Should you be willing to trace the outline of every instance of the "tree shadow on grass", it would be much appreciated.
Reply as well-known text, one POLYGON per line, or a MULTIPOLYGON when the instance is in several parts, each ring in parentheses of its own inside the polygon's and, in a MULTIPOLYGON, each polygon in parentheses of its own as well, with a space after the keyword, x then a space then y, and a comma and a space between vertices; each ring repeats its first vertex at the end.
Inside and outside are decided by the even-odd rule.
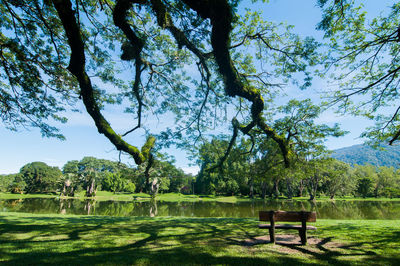
POLYGON ((277 265, 284 263, 291 265, 301 265, 302 261, 296 258, 274 256, 270 258, 261 258, 246 256, 242 254, 226 255, 222 253, 230 241, 224 237, 231 231, 219 219, 135 219, 128 223, 119 221, 115 224, 112 223, 113 219, 96 226, 92 225, 88 226, 84 224, 85 220, 69 224, 64 220, 62 224, 57 224, 57 219, 44 218, 48 225, 30 225, 25 222, 19 223, 15 221, 8 224, 0 224, 1 235, 5 234, 17 236, 28 234, 30 236, 22 239, 0 238, 1 246, 2 265, 13 265, 31 264, 40 265, 50 264, 69 265, 104 264, 152 264, 156 265, 163 264, 226 264, 249 265, 261 265, 266 264, 277 265), (39 240, 43 236, 62 234, 69 237, 58 240, 39 240), (64 251, 57 249, 57 246, 68 246, 70 243, 83 246, 64 251), (110 236, 125 238, 124 244, 118 245, 110 240, 110 236), (102 238, 96 239, 99 234, 102 238))
MULTIPOLYGON (((344 265, 343 261, 338 259, 344 254, 326 248, 327 244, 333 240, 327 238, 316 247, 320 250, 306 248, 299 245, 288 245, 283 247, 295 250, 299 253, 294 256, 282 253, 271 245, 243 246, 243 239, 256 236, 259 232, 256 228, 255 221, 247 219, 189 218, 159 218, 155 219, 142 217, 131 218, 123 217, 48 217, 36 216, 19 219, 0 216, 0 263, 7 265, 43 265, 48 264, 71 265, 116 264, 142 264, 147 265, 174 264, 178 265, 187 264, 279 265, 305 265, 327 263, 331 264, 344 265), (306 259, 300 257, 307 254, 306 259)), ((360 251, 358 255, 354 251, 353 256, 368 256, 372 261, 381 262, 380 257, 375 254, 367 254, 360 251)))

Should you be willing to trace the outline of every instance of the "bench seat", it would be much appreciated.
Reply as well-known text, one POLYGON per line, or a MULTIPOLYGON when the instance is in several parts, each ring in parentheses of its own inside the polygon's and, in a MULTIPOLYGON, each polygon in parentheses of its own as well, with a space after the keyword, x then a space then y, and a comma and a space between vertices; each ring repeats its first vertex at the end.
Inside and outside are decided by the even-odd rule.
POLYGON ((269 229, 270 239, 271 243, 275 243, 275 229, 291 229, 298 230, 301 239, 301 243, 304 245, 307 244, 307 230, 317 230, 316 226, 307 226, 306 223, 309 222, 316 222, 316 212, 299 211, 299 212, 294 211, 259 211, 259 221, 266 221, 271 223, 269 224, 259 224, 258 227, 260 229, 269 229), (276 224, 276 222, 301 222, 301 225, 291 224, 276 224))
MULTIPOLYGON (((294 229, 298 230, 302 229, 302 225, 284 224, 276 224, 275 227, 275 229, 294 229)), ((271 228, 271 225, 269 224, 260 224, 257 226, 261 229, 267 229, 271 228)), ((306 226, 306 229, 309 230, 316 230, 318 229, 314 226, 306 226)))

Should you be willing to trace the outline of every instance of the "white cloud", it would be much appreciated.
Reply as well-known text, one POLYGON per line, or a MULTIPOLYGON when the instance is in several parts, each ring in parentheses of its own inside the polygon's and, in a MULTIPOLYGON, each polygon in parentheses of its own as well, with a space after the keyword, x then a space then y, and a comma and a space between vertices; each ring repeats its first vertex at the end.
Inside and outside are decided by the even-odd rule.
POLYGON ((197 175, 200 170, 201 169, 197 166, 192 166, 188 167, 182 167, 181 169, 187 174, 197 175))

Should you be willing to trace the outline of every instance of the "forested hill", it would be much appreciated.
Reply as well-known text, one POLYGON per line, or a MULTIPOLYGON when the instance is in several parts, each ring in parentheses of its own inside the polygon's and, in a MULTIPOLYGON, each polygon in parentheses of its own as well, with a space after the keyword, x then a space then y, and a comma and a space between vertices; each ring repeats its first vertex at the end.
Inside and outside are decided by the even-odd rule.
POLYGON ((370 164, 377 166, 386 166, 391 167, 400 168, 400 146, 395 146, 381 145, 385 150, 379 149, 380 148, 375 149, 366 145, 355 145, 335 150, 332 155, 333 158, 343 161, 352 165, 359 164, 359 165, 370 164))

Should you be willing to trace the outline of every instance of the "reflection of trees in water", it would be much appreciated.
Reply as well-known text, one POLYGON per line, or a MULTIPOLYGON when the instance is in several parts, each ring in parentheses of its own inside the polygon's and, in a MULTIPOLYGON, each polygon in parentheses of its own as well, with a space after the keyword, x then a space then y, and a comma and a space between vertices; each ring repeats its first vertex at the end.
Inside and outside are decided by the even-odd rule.
POLYGON ((96 206, 96 215, 119 216, 147 216, 154 215, 152 216, 158 215, 157 203, 149 201, 142 202, 138 201, 100 201, 96 206))
MULTIPOLYGON (((337 201, 330 201, 318 202, 317 204, 319 207, 319 217, 327 219, 391 219, 395 218, 396 214, 391 212, 393 206, 391 202, 365 201, 337 201)), ((400 206, 399 202, 394 205, 400 206)), ((399 215, 400 211, 396 213, 399 215)))
POLYGON ((83 200, 85 201, 74 199, 70 199, 60 198, 59 203, 59 213, 64 214, 80 214, 80 215, 84 214, 91 215, 95 214, 96 205, 96 201, 92 199, 88 200, 83 200))
POLYGON ((86 200, 85 202, 84 209, 87 213, 87 215, 92 215, 90 214, 94 215, 95 213, 95 209, 96 201, 94 200, 86 200))
POLYGON ((134 202, 126 202, 110 201, 106 201, 104 202, 99 202, 99 203, 96 210, 98 215, 117 216, 135 216, 136 203, 134 202))
POLYGON ((386 216, 392 217, 396 217, 396 219, 399 219, 400 217, 400 204, 397 203, 399 202, 387 202, 387 208, 385 208, 386 211, 387 209, 386 216))
MULTIPOLYGON (((363 201, 360 209, 364 215, 364 217, 362 218, 369 219, 379 219, 382 217, 386 217, 391 216, 391 211, 393 208, 393 202, 387 202, 367 201, 363 201)), ((397 213, 397 217, 400 217, 399 213, 397 213)))
POLYGON ((157 202, 155 198, 152 198, 150 201, 150 206, 149 215, 150 217, 154 217, 157 216, 158 213, 157 208, 157 202))
POLYGON ((317 211, 317 217, 320 219, 397 219, 400 215, 400 202, 392 201, 339 201, 341 200, 331 201, 313 202, 292 200, 286 201, 256 201, 231 203, 215 202, 165 202, 147 201, 143 202, 135 201, 124 202, 112 201, 103 201, 68 199, 54 199, 26 198, 28 199, 8 200, 0 200, 0 210, 33 213, 51 213, 103 215, 114 216, 171 216, 194 217, 235 217, 239 218, 246 217, 258 217, 258 211, 263 210, 297 210, 317 211))
POLYGON ((317 201, 309 201, 310 205, 310 206, 309 210, 312 211, 316 212, 317 214, 318 215, 319 215, 319 211, 317 207, 318 206, 316 202, 317 201))
POLYGON ((67 209, 70 209, 71 208, 72 200, 68 200, 60 198, 60 214, 65 214, 67 213, 67 209))
POLYGON ((31 198, 28 198, 24 199, 14 200, 8 201, 10 209, 10 211, 14 211, 32 213, 58 213, 59 207, 58 200, 56 199, 51 199, 31 198))
POLYGON ((156 216, 185 216, 181 214, 183 214, 183 210, 185 210, 184 204, 181 203, 183 202, 170 203, 172 202, 158 202, 160 203, 156 203, 156 206, 152 206, 151 202, 149 207, 150 217, 152 212, 155 208, 157 211, 156 216))
POLYGON ((16 212, 20 211, 20 210, 23 206, 24 199, 16 199, 14 200, 0 200, 0 209, 6 211, 12 211, 16 212))

